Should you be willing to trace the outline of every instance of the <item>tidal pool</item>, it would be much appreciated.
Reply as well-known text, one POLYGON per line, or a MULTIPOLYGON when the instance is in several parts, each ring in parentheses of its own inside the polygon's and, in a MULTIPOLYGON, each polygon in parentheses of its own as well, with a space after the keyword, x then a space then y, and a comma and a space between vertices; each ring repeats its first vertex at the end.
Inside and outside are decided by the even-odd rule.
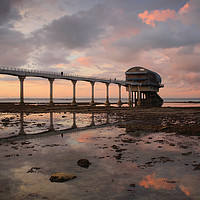
POLYGON ((157 133, 139 132, 127 133, 125 128, 119 128, 113 123, 117 121, 115 116, 110 116, 105 113, 101 114, 76 114, 76 120, 73 113, 65 113, 55 113, 25 114, 20 117, 20 113, 16 114, 1 114, 1 119, 8 118, 6 126, 5 120, 1 121, 0 160, 0 199, 4 200, 17 199, 15 200, 30 199, 47 199, 58 200, 75 199, 104 200, 146 199, 151 200, 174 199, 183 200, 187 199, 200 200, 200 172, 198 167, 200 163, 200 148, 198 136, 190 136, 186 137, 172 133, 157 133), (52 174, 59 172, 65 172, 73 174, 78 177, 67 182, 59 183, 51 182, 49 179, 52 174), (77 165, 77 161, 84 158, 89 160, 92 164, 86 169, 77 165), (41 133, 37 137, 37 132, 45 132, 45 137, 41 137, 41 133), (26 135, 36 135, 34 138, 27 138, 23 136, 26 135), (23 127, 24 135, 18 135, 23 127), (78 129, 78 127, 87 127, 84 129, 78 129), (50 128, 51 134, 47 135, 50 128))

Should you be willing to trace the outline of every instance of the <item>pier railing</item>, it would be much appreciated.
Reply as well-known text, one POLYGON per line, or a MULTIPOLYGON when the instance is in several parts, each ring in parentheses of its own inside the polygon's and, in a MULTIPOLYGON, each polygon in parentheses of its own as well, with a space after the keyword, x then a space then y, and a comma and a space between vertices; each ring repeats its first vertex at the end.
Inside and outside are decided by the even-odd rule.
POLYGON ((6 75, 6 72, 14 73, 12 74, 17 76, 20 75, 16 73, 16 72, 25 74, 23 75, 26 76, 33 76, 37 74, 37 75, 42 76, 42 75, 46 77, 45 78, 53 78, 58 78, 62 79, 67 78, 76 80, 77 79, 84 81, 98 82, 111 83, 124 85, 137 85, 139 84, 123 80, 116 79, 110 78, 105 78, 89 76, 82 76, 74 74, 62 73, 61 75, 61 72, 55 72, 39 70, 29 69, 19 68, 15 68, 0 66, 0 72, 3 71, 4 71, 6 75))

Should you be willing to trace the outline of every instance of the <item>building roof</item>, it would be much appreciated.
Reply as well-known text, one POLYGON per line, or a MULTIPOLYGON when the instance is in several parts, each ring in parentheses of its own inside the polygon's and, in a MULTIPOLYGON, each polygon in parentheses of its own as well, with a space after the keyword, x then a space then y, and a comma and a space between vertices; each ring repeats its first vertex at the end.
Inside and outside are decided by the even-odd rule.
POLYGON ((155 74, 156 78, 156 81, 160 83, 161 83, 162 80, 160 75, 157 73, 143 67, 138 66, 134 66, 136 67, 133 67, 129 69, 124 73, 127 74, 135 74, 135 73, 139 74, 143 74, 149 72, 155 74), (134 69, 137 69, 135 68, 144 69, 142 71, 132 72, 130 72, 134 69))

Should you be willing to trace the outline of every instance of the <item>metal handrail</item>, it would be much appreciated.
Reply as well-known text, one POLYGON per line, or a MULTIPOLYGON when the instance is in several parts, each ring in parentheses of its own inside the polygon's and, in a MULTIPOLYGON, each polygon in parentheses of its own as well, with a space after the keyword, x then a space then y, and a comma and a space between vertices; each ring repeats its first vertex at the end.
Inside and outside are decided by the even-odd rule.
POLYGON ((12 68, 1 66, 0 69, 1 70, 14 72, 18 72, 33 73, 43 75, 54 75, 55 78, 56 75, 61 76, 65 78, 66 77, 72 77, 87 79, 91 79, 91 81, 94 80, 101 80, 107 82, 107 81, 111 83, 114 83, 129 84, 131 85, 134 84, 128 81, 123 80, 119 80, 104 78, 88 76, 80 76, 75 74, 71 74, 65 73, 62 75, 58 72, 54 72, 38 70, 28 69, 22 68, 18 69, 20 68, 12 68))

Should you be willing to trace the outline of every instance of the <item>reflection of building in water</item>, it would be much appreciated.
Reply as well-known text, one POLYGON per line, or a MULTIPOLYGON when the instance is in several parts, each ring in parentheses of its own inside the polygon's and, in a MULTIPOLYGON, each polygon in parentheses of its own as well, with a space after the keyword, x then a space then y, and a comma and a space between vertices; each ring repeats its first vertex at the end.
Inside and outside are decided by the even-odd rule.
POLYGON ((24 130, 24 113, 22 112, 20 112, 20 128, 19 135, 26 135, 25 131, 24 130))
POLYGON ((54 131, 55 129, 54 130, 53 119, 53 112, 50 112, 50 122, 49 131, 54 131))

